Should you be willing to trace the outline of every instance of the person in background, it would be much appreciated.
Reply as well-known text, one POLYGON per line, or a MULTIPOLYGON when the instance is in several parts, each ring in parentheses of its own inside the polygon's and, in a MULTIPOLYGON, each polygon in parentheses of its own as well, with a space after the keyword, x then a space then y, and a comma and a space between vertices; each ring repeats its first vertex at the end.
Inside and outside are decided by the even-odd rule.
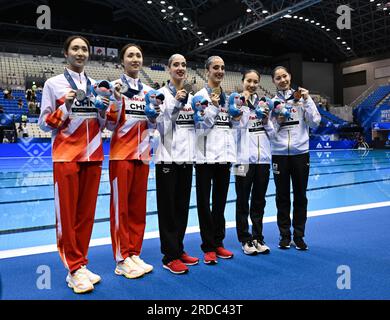
POLYGON ((29 136, 27 128, 27 123, 23 123, 22 132, 22 136, 23 138, 27 138, 29 136))
POLYGON ((23 108, 23 101, 20 97, 18 100, 18 108, 21 109, 23 108))
POLYGON ((19 138, 23 138, 23 127, 21 122, 20 122, 18 127, 17 130, 17 137, 19 138))
POLYGON ((4 99, 11 100, 15 98, 12 95, 12 89, 8 88, 3 91, 4 95, 4 99))
POLYGON ((28 110, 29 114, 35 114, 36 112, 36 104, 34 102, 30 101, 28 104, 28 110))
POLYGON ((27 89, 26 91, 26 95, 25 96, 28 103, 32 101, 32 91, 31 89, 27 89))

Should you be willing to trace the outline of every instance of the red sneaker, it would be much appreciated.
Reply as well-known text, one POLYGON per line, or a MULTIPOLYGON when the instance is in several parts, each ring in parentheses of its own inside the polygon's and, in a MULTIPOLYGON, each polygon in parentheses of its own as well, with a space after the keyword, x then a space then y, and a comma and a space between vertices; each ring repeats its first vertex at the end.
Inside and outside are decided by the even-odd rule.
POLYGON ((173 273, 176 274, 183 274, 188 272, 189 271, 188 267, 180 260, 179 259, 171 261, 169 263, 165 264, 163 264, 163 268, 167 269, 173 273))
POLYGON ((219 258, 228 259, 232 258, 233 257, 233 253, 232 252, 228 250, 223 247, 217 247, 216 250, 216 254, 219 258))
POLYGON ((217 264, 218 261, 217 260, 216 252, 206 252, 204 255, 204 263, 207 264, 217 264))
POLYGON ((198 264, 199 260, 198 258, 189 256, 188 254, 184 252, 181 256, 180 259, 185 265, 189 266, 198 264))

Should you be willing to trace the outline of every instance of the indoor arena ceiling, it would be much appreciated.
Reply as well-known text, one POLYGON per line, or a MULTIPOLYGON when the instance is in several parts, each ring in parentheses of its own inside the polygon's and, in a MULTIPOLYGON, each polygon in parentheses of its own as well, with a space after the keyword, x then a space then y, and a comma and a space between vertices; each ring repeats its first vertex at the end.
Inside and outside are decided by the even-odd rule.
POLYGON ((85 33, 92 41, 101 41, 102 45, 114 45, 129 39, 140 40, 141 45, 146 45, 157 52, 168 51, 179 51, 192 56, 200 56, 217 52, 228 52, 242 57, 256 56, 264 58, 278 56, 291 52, 302 53, 305 60, 324 61, 344 61, 352 58, 373 56, 388 53, 390 48, 389 26, 390 22, 390 1, 344 0, 338 1, 322 0, 261 0, 164 0, 112 0, 44 1, 0 0, 1 39, 20 41, 31 39, 40 43, 58 41, 71 31, 85 33), (35 26, 37 17, 36 8, 42 4, 49 5, 52 12, 51 31, 38 31, 35 26), (336 23, 339 17, 336 9, 344 4, 351 8, 351 29, 340 30, 336 23))

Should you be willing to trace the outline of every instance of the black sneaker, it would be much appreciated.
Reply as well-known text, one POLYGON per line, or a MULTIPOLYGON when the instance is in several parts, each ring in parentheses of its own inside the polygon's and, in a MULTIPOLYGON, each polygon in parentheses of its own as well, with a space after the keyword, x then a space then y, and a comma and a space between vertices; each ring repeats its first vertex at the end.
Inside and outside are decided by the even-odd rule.
POLYGON ((288 249, 290 248, 291 238, 290 236, 282 236, 280 239, 279 244, 279 248, 282 249, 288 249))
POLYGON ((294 237, 293 242, 291 244, 298 250, 308 250, 308 247, 306 243, 304 242, 303 237, 294 237))

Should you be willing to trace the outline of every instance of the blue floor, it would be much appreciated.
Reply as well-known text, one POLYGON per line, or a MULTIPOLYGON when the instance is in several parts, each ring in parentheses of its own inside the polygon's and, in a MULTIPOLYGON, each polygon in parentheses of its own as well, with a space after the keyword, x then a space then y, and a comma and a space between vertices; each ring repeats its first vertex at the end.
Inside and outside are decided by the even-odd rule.
MULTIPOLYGON (((305 299, 390 299, 390 279, 389 275, 390 253, 388 230, 390 226, 389 207, 309 218, 307 225, 308 234, 307 238, 310 248, 307 252, 298 251, 292 248, 286 251, 277 249, 277 227, 275 223, 266 223, 264 232, 272 251, 269 255, 247 256, 243 254, 237 242, 234 229, 228 229, 225 246, 233 250, 235 257, 230 260, 220 260, 216 266, 201 264, 191 267, 188 274, 179 276, 173 275, 161 267, 158 239, 145 240, 142 257, 156 268, 152 273, 136 280, 128 280, 113 273, 114 264, 110 245, 90 248, 90 268, 99 273, 103 279, 94 292, 84 295, 75 295, 66 286, 64 280, 66 274, 57 253, 50 253, 2 260, 0 266, 3 288, 3 299, 76 299, 81 300, 99 299, 178 300, 183 299, 232 300, 305 299), (47 265, 51 271, 51 290, 37 290, 36 282, 39 276, 36 271, 40 265, 47 265), (350 289, 342 290, 337 287, 338 278, 337 269, 341 266, 347 266, 351 272, 350 289)), ((192 254, 201 256, 199 234, 186 235, 185 247, 192 254)))

